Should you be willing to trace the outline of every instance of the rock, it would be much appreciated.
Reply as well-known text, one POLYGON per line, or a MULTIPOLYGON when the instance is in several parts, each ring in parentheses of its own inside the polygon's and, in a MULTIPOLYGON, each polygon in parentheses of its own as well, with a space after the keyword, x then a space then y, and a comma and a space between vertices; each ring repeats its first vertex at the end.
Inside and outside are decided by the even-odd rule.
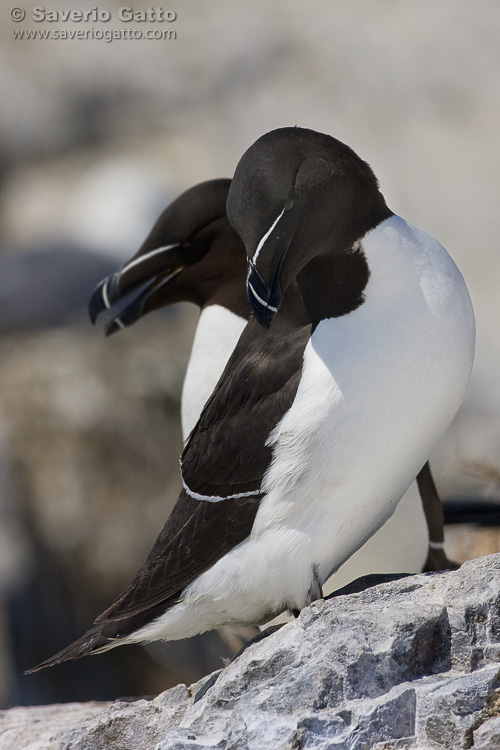
POLYGON ((497 750, 500 746, 500 716, 497 717, 488 721, 484 724, 480 726, 478 730, 474 734, 474 747, 478 750, 497 750))
POLYGON ((0 750, 153 750, 202 750, 206 749, 274 750, 347 748, 353 750, 388 750, 475 747, 492 750, 500 745, 500 554, 467 562, 456 572, 418 575, 381 585, 360 593, 317 602, 303 610, 299 618, 252 645, 223 670, 187 688, 181 684, 151 700, 124 701, 13 709, 0 713, 0 750))

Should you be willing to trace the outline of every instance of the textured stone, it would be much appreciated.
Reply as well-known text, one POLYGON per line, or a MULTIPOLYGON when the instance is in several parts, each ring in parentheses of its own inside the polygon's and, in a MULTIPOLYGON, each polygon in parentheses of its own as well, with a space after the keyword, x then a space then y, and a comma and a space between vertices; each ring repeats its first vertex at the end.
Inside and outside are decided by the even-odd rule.
POLYGON ((500 716, 489 720, 482 724, 474 734, 474 747, 477 750, 498 750, 500 747, 500 716))
POLYGON ((498 626, 500 594, 500 554, 465 563, 458 572, 414 576, 374 587, 361 593, 316 602, 302 612, 299 618, 251 645, 227 667, 187 688, 182 684, 150 700, 98 704, 94 703, 14 709, 0 713, 0 750, 167 750, 261 750, 326 750, 332 748, 356 750, 450 749, 475 747, 494 750, 500 746, 500 634, 498 626))

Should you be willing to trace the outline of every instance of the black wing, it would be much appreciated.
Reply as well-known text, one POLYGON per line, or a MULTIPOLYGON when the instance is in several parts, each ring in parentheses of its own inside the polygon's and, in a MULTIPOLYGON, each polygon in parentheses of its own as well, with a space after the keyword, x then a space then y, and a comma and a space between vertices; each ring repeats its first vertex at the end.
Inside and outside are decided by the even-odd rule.
POLYGON ((288 337, 264 331, 256 322, 250 321, 197 425, 190 437, 182 458, 183 478, 190 490, 196 493, 224 498, 214 502, 194 498, 184 489, 145 563, 124 593, 95 622, 104 623, 132 617, 163 602, 167 606, 177 600, 184 588, 250 534, 261 498, 260 484, 271 459, 271 449, 265 444, 270 432, 292 404, 300 378, 304 348, 310 334, 310 328, 295 329, 288 337), (250 493, 243 497, 233 497, 240 493, 250 493), (263 336, 256 342, 256 336, 263 336))
POLYGON ((185 447, 181 462, 182 477, 187 489, 202 496, 226 498, 242 493, 259 492, 262 480, 271 460, 272 450, 266 443, 271 432, 292 405, 301 376, 304 349, 310 336, 311 326, 295 327, 289 329, 265 330, 251 318, 217 386, 207 404, 185 447))
POLYGON ((184 588, 227 552, 246 538, 250 533, 259 503, 258 497, 227 500, 217 503, 201 502, 188 497, 183 489, 172 512, 146 561, 128 587, 115 601, 112 606, 95 620, 96 624, 132 617, 159 604, 175 603, 184 588))

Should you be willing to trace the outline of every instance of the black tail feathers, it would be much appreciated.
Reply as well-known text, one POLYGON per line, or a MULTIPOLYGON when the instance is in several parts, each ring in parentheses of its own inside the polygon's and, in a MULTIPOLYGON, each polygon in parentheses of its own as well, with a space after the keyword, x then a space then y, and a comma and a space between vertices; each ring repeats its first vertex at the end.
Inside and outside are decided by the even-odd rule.
POLYGON ((53 656, 49 658, 33 668, 26 671, 25 674, 31 674, 44 668, 54 666, 65 661, 77 659, 84 656, 103 652, 118 645, 118 641, 108 637, 102 634, 103 626, 97 626, 92 628, 83 636, 53 656))

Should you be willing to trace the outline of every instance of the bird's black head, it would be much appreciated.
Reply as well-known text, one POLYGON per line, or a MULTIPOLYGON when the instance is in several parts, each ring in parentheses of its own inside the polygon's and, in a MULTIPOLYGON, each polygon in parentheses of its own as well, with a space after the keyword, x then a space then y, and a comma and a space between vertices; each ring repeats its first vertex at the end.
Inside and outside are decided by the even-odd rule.
POLYGON ((240 239, 229 223, 226 213, 226 200, 231 181, 227 179, 218 179, 199 184, 186 191, 164 210, 139 250, 120 270, 103 280, 94 291, 89 304, 89 313, 93 323, 98 315, 121 301, 125 296, 140 290, 130 303, 113 318, 106 328, 107 335, 131 325, 148 312, 179 301, 191 301, 202 307, 208 302, 219 301, 229 307, 233 306, 238 314, 249 314, 245 297, 244 282, 246 267, 244 248, 240 239))
POLYGON ((227 209, 229 220, 244 242, 249 262, 247 294, 255 316, 264 325, 268 326, 280 305, 282 296, 287 287, 313 259, 323 255, 347 253, 366 232, 391 214, 378 188, 377 180, 369 165, 358 157, 353 150, 333 137, 302 128, 283 128, 269 132, 257 140, 245 153, 237 166, 228 196, 227 209))

